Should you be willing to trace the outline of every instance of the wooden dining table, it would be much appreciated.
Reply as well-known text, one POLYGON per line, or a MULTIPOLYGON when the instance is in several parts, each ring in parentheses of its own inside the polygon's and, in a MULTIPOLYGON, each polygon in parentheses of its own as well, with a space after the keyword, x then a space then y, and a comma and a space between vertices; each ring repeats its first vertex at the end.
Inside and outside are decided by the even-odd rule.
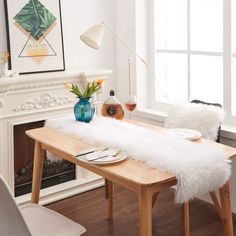
MULTIPOLYGON (((25 131, 27 135, 35 141, 34 164, 33 170, 32 193, 32 203, 38 204, 39 202, 44 156, 44 150, 48 151, 56 155, 97 174, 104 177, 106 181, 106 190, 108 202, 108 217, 110 220, 113 216, 113 182, 133 191, 137 194, 139 203, 140 236, 152 236, 152 208, 153 200, 157 195, 161 191, 177 184, 177 180, 175 175, 166 171, 157 170, 135 160, 130 158, 117 163, 102 165, 98 165, 82 161, 76 157, 76 154, 93 146, 87 143, 81 141, 75 138, 64 134, 54 129, 45 127, 25 131)), ((227 183, 219 189, 220 195, 220 203, 215 199, 214 203, 221 218, 223 223, 225 236, 234 236, 233 230, 232 215, 230 200, 229 183, 227 183)), ((230 159, 236 156, 236 149, 228 146, 203 139, 200 139, 196 142, 205 143, 212 146, 221 147, 227 152, 229 160, 230 159)), ((157 126, 145 124, 140 122, 132 121, 128 121, 134 124, 147 127, 160 132, 161 128, 157 126)))

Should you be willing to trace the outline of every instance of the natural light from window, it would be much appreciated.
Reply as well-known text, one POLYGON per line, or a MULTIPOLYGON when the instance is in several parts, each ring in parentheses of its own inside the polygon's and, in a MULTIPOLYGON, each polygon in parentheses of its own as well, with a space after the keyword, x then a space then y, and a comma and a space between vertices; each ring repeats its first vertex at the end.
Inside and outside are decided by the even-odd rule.
POLYGON ((154 33, 155 57, 154 55, 156 77, 153 95, 151 98, 151 106, 157 108, 179 101, 189 101, 197 99, 213 103, 218 103, 222 104, 227 114, 227 119, 235 122, 236 112, 236 0, 154 0, 154 33))
POLYGON ((156 0, 155 29, 156 41, 155 39, 156 51, 156 71, 158 82, 156 89, 156 100, 164 102, 185 101, 196 99, 212 102, 217 102, 223 104, 223 0, 156 0), (164 95, 168 95, 169 101, 167 101, 164 95))

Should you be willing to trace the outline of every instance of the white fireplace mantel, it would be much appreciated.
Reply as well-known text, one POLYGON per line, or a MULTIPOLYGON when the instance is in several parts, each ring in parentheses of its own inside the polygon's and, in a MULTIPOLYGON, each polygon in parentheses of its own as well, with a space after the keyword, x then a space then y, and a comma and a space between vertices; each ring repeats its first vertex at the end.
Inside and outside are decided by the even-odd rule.
MULTIPOLYGON (((45 100, 50 99, 55 101, 55 105, 65 105, 74 101, 74 96, 64 89, 63 84, 65 81, 72 82, 81 82, 84 78, 88 79, 101 78, 106 79, 112 72, 111 70, 94 68, 81 68, 81 69, 59 72, 48 73, 34 74, 21 75, 17 77, 5 78, 0 78, 0 116, 10 116, 12 111, 16 112, 21 110, 24 111, 24 108, 27 109, 22 102, 22 109, 19 104, 17 105, 17 101, 22 98, 21 95, 27 93, 29 96, 31 92, 34 94, 38 92, 47 91, 58 89, 63 89, 59 95, 52 98, 50 94, 46 94, 50 96, 37 97, 35 101, 41 100, 44 104, 45 100), (15 96, 16 100, 15 101, 9 100, 10 96, 15 96), (13 106, 16 105, 15 108, 10 106, 13 106), (11 107, 11 111, 8 109, 11 107)), ((32 102, 31 101, 25 101, 25 103, 32 102)), ((29 97, 34 97, 33 95, 29 97)), ((48 105, 51 106, 51 103, 48 105)))
MULTIPOLYGON (((0 173, 6 180, 14 192, 14 126, 20 124, 43 120, 55 117, 72 114, 73 113, 72 108, 76 101, 74 94, 70 93, 63 85, 65 81, 70 82, 76 82, 83 85, 84 79, 92 80, 100 78, 102 79, 106 79, 112 74, 111 70, 96 68, 79 68, 81 69, 60 72, 33 74, 21 75, 17 77, 7 78, 0 78, 0 173)), ((103 180, 97 176, 85 171, 81 167, 76 167, 76 180, 58 185, 42 190, 42 194, 41 203, 48 203, 57 200, 100 186, 103 180)), ((24 203, 30 200, 30 194, 16 198, 19 203, 24 203)), ((97 97, 95 102, 99 103, 99 97, 97 97)))
POLYGON ((90 79, 93 78, 101 77, 102 78, 106 77, 112 73, 112 71, 107 69, 91 68, 81 68, 79 69, 59 72, 43 73, 29 74, 12 77, 0 78, 0 95, 1 95, 7 92, 12 92, 10 93, 16 92, 20 90, 26 90, 35 88, 36 89, 41 89, 44 87, 51 87, 58 86, 62 85, 64 81, 78 80, 81 77, 86 77, 90 79))

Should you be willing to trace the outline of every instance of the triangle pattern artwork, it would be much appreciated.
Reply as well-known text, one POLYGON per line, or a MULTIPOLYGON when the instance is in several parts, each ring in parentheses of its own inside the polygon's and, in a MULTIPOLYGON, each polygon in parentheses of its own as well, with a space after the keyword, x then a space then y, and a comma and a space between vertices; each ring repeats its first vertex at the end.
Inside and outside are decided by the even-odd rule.
POLYGON ((47 40, 46 38, 50 31, 55 27, 57 18, 39 1, 41 0, 29 0, 27 3, 13 18, 15 22, 15 26, 19 28, 27 37, 27 40, 25 44, 19 54, 19 58, 27 57, 30 58, 38 64, 42 62, 46 56, 57 56, 55 51, 47 40))
POLYGON ((20 58, 27 57, 29 57, 37 63, 40 64, 42 61, 44 57, 52 56, 56 56, 57 55, 53 48, 52 48, 50 44, 44 36, 43 35, 43 39, 39 41, 36 41, 30 36, 24 46, 19 55, 20 58))

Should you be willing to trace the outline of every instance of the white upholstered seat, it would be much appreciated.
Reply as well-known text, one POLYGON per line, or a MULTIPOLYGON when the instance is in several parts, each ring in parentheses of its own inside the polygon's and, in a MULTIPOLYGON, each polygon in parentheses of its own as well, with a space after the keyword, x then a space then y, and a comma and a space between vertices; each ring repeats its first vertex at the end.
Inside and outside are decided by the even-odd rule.
POLYGON ((77 223, 51 210, 41 206, 34 204, 30 204, 26 206, 19 208, 16 203, 4 179, 0 175, 0 236, 54 236, 77 236, 81 235, 86 231, 84 227, 77 223))
POLYGON ((219 104, 214 105, 210 105, 198 103, 180 103, 174 105, 168 114, 168 116, 165 122, 165 128, 187 128, 194 129, 200 131, 203 137, 214 141, 217 140, 218 133, 219 127, 224 117, 224 113, 223 109, 219 107, 219 104))

